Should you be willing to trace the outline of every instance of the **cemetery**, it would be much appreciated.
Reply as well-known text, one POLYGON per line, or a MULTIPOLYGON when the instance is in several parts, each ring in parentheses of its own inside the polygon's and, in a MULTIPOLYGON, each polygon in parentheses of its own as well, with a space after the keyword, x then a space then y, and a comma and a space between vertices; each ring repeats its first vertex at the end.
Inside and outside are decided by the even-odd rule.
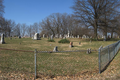
MULTIPOLYGON (((29 38, 13 38, 11 39, 6 37, 4 38, 2 33, 1 38, 1 43, 6 43, 4 44, 0 44, 0 48, 13 49, 19 50, 23 50, 34 51, 36 48, 38 52, 39 51, 52 51, 55 53, 43 53, 37 54, 37 58, 38 64, 37 62, 38 69, 38 73, 42 74, 47 75, 47 74, 56 76, 61 75, 61 76, 66 75, 71 75, 76 74, 80 72, 80 75, 82 72, 89 71, 93 71, 98 69, 98 53, 97 51, 93 51, 93 52, 90 50, 98 50, 101 45, 104 46, 106 46, 112 43, 114 43, 117 41, 92 41, 88 38, 84 39, 85 37, 84 35, 84 38, 68 38, 67 35, 65 39, 71 41, 68 43, 59 43, 60 40, 62 40, 62 38, 54 38, 52 34, 49 38, 50 40, 54 40, 56 42, 48 42, 48 38, 44 36, 42 37, 38 36, 36 33, 33 39, 29 38), (59 53, 56 51, 73 51, 76 50, 89 50, 86 52, 63 52, 59 53)), ((11 72, 12 69, 16 69, 16 68, 20 71, 26 71, 32 73, 34 73, 34 54, 29 52, 22 52, 16 51, 18 52, 13 51, 1 50, 1 54, 5 56, 3 57, 0 56, 0 61, 2 61, 1 65, 5 66, 10 65, 10 69, 8 69, 7 68, 7 72, 11 72), (4 60, 4 57, 6 57, 7 59, 8 60, 4 60), (18 62, 20 63, 17 63, 18 62), (6 65, 5 64, 6 62, 6 65)), ((6 70, 6 68, 4 67, 1 69, 0 67, 0 71, 2 72, 6 70)), ((97 74, 97 70, 96 73, 94 74, 97 74)))
POLYGON ((47 2, 44 0, 35 0, 37 1, 29 0, 15 0, 0 0, 0 80, 120 80, 120 51, 119 53, 120 47, 120 7, 120 0, 47 0, 47 2))

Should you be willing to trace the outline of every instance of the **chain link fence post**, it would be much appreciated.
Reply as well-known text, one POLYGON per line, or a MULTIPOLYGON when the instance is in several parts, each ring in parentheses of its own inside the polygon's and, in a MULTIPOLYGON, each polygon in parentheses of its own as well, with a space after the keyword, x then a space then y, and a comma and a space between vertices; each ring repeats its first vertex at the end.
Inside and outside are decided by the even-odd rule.
POLYGON ((99 73, 101 73, 101 48, 99 48, 98 53, 98 59, 99 69, 99 73))
POLYGON ((37 63, 36 65, 37 61, 37 56, 36 58, 37 54, 37 49, 35 49, 34 53, 35 65, 35 78, 36 80, 37 72, 37 63))
POLYGON ((114 57, 115 55, 115 43, 114 45, 114 57))
POLYGON ((109 45, 108 47, 108 59, 110 63, 110 56, 109 45))

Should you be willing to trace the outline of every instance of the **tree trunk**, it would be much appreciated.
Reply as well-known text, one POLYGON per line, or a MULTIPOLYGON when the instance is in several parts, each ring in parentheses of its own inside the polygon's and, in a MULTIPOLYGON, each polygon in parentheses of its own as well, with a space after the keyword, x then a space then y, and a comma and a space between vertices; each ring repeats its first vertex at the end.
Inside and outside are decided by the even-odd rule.
POLYGON ((97 28, 95 28, 94 31, 94 39, 98 39, 97 36, 97 28))
POLYGON ((97 21, 95 21, 94 33, 94 39, 98 40, 97 35, 97 21))
POLYGON ((113 38, 113 29, 111 32, 111 38, 113 38))

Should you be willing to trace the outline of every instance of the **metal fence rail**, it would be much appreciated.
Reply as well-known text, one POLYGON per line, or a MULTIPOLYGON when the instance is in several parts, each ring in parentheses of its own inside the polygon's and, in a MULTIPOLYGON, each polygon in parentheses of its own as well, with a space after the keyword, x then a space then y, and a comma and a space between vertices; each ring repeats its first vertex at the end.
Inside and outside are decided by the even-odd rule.
POLYGON ((114 43, 103 48, 101 46, 101 49, 100 47, 98 51, 99 55, 99 60, 98 58, 99 62, 99 73, 100 73, 105 70, 108 65, 115 56, 117 53, 120 47, 120 41, 119 41, 115 43, 114 43))
MULTIPOLYGON (((45 73, 51 75, 55 75, 53 74, 59 75, 63 75, 62 71, 64 71, 64 74, 65 76, 65 72, 67 76, 67 73, 72 73, 70 72, 69 71, 70 68, 72 72, 73 67, 74 68, 74 65, 78 65, 79 65, 78 62, 74 63, 75 62, 71 61, 74 60, 75 61, 77 56, 80 55, 78 56, 82 55, 77 53, 82 52, 84 52, 88 54, 89 49, 86 49, 88 50, 79 50, 63 51, 38 51, 35 49, 34 51, 30 50, 31 51, 27 50, 18 50, 14 49, 0 48, 1 51, 4 51, 0 53, 2 56, 1 55, 0 60, 2 63, 0 67, 0 71, 2 67, 5 67, 1 70, 8 72, 13 71, 11 70, 15 71, 19 71, 23 72, 23 73, 27 71, 27 72, 34 73, 35 75, 35 79, 37 78, 37 74, 40 73, 45 73), (55 73, 50 71, 49 70, 50 69, 52 68, 54 72, 55 70, 55 73), (60 54, 61 54, 64 53, 64 57, 63 55, 57 56, 60 54), (63 65, 67 67, 64 67, 64 69, 63 69, 63 65), (49 54, 52 53, 54 54, 49 54), (73 58, 71 59, 68 58, 73 58), (70 62, 69 60, 70 60, 71 60, 70 62), (73 63, 71 64, 71 63, 71 62, 73 63), (73 66, 72 64, 74 64, 73 66), (58 68, 59 66, 59 70, 58 68), (46 71, 48 70, 48 72, 46 71), (67 70, 65 71, 63 70, 67 70), (70 53, 72 54, 69 54, 70 53)), ((90 49, 91 51, 89 52, 95 52, 98 50, 92 50, 90 49)), ((73 71, 74 74, 77 71, 73 71)))

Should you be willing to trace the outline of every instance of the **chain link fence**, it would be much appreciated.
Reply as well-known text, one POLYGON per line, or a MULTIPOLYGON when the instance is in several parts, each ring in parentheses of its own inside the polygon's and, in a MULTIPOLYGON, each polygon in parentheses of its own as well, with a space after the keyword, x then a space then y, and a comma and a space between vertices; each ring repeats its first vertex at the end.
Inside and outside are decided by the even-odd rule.
POLYGON ((99 72, 100 74, 103 70, 104 71, 111 61, 115 56, 117 53, 120 47, 120 41, 117 42, 112 44, 105 47, 104 48, 100 47, 98 51, 99 51, 99 72))
POLYGON ((76 76, 76 74, 78 74, 86 72, 93 71, 98 69, 97 65, 98 65, 96 61, 98 60, 98 58, 96 52, 98 50, 91 50, 90 48, 86 50, 81 50, 65 51, 36 51, 36 61, 35 59, 36 63, 35 61, 36 65, 36 69, 35 67, 36 71, 35 71, 36 73, 34 74, 38 74, 35 76, 40 75, 37 77, 41 77, 41 75, 44 76, 50 76, 51 78, 57 76, 76 76))
MULTIPOLYGON (((0 48, 0 80, 19 80, 17 79, 22 80, 23 78, 24 76, 25 78, 25 74, 29 74, 28 73, 32 75, 34 74, 34 51, 20 50, 10 49, 0 48)), ((28 75, 27 78, 30 79, 30 77, 29 77, 30 75, 28 75)))
MULTIPOLYGON (((0 71, 6 74, 2 74, 3 77, 6 75, 11 75, 8 73, 14 73, 12 72, 16 73, 12 75, 16 75, 19 71, 19 73, 24 73, 28 75, 30 72, 36 80, 36 78, 44 77, 49 76, 50 76, 50 78, 57 76, 73 76, 81 71, 87 71, 96 69, 98 64, 97 63, 97 54, 93 53, 97 51, 98 50, 92 50, 91 49, 83 50, 65 51, 36 51, 38 50, 33 51, 21 50, 10 49, 0 48, 1 53, 0 54, 0 71), (92 55, 88 55, 89 52, 93 52, 92 55), (92 51, 88 51, 90 50, 91 50, 92 51), (93 62, 94 61, 96 62, 93 62)), ((28 77, 26 78, 30 79, 32 78, 28 77)), ((4 79, 4 78, 0 78, 0 79, 4 79)))

